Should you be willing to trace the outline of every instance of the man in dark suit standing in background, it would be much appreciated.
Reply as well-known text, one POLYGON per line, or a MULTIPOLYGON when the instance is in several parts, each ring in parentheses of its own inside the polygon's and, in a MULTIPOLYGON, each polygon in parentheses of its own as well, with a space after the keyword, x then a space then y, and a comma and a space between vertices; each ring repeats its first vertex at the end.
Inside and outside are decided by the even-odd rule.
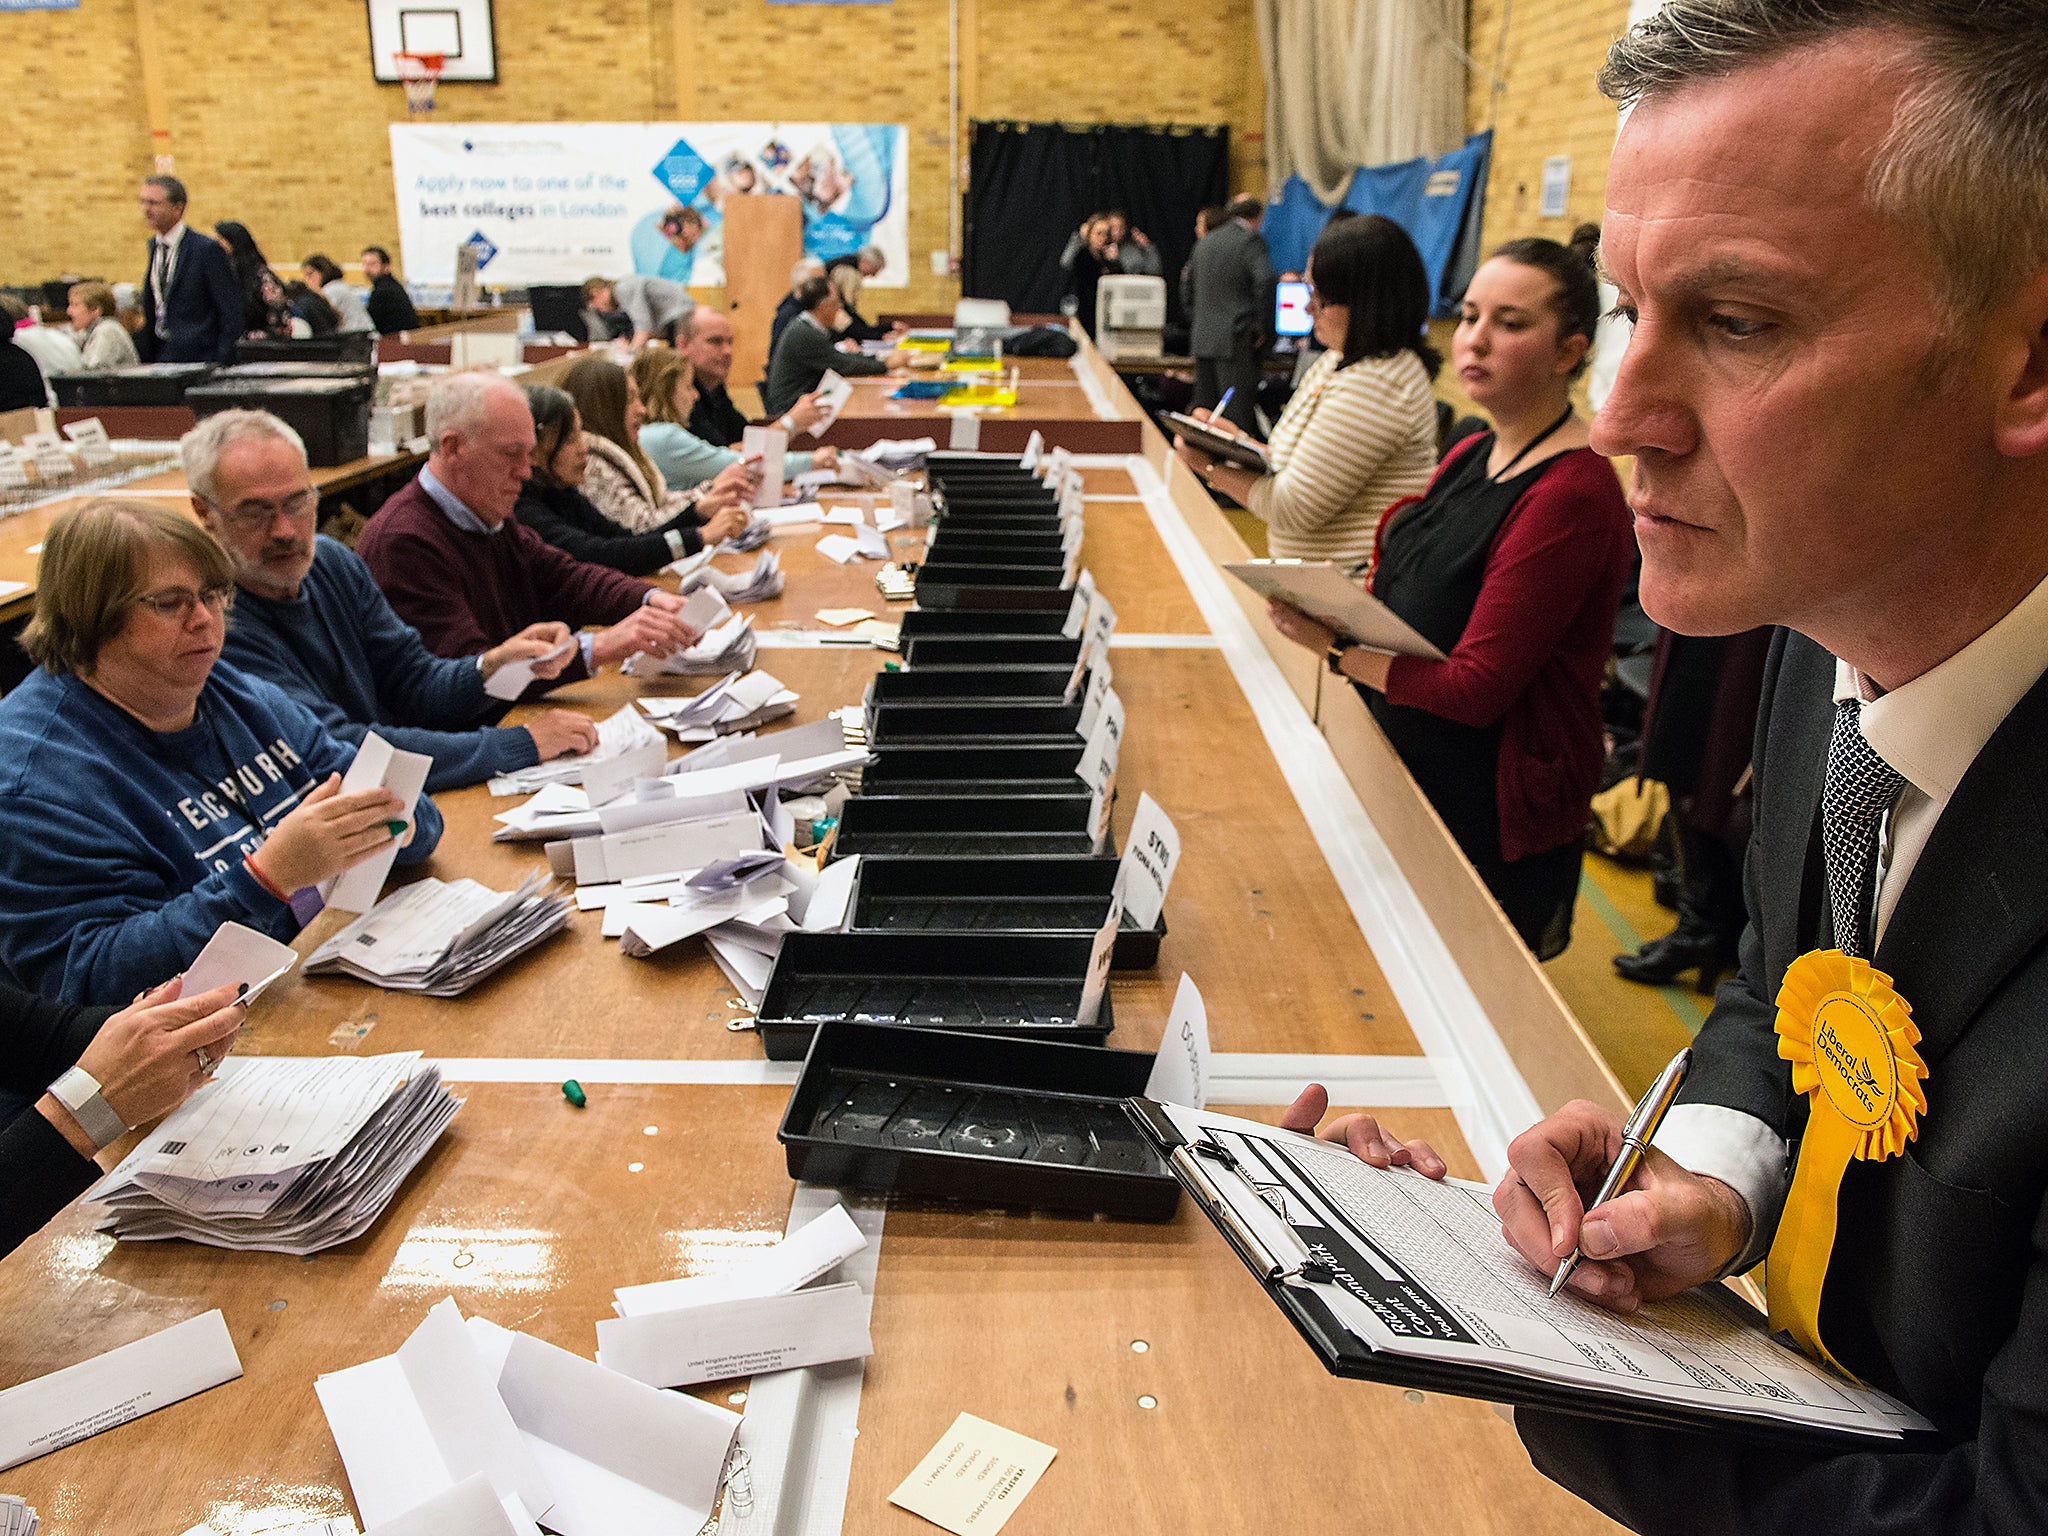
POLYGON ((1246 432, 1256 432, 1255 404, 1260 382, 1260 353, 1271 324, 1275 293, 1275 275, 1265 241, 1257 228, 1264 208, 1257 198, 1246 196, 1233 200, 1221 225, 1209 231, 1195 246, 1186 275, 1184 298, 1191 324, 1191 351, 1196 361, 1195 408, 1214 408, 1227 390, 1232 394, 1225 416, 1246 432))
POLYGON ((141 297, 143 324, 136 339, 140 356, 147 362, 232 362, 243 328, 244 303, 226 251, 211 237, 189 230, 184 221, 188 193, 177 177, 158 175, 145 178, 139 195, 143 216, 154 232, 141 297))
MULTIPOLYGON (((1739 975, 1721 987, 1679 1101, 1623 1194, 1584 1210, 1619 1149, 1622 1123, 1604 1107, 1573 1102, 1515 1139, 1493 1202, 1508 1242, 1547 1275, 1578 1245, 1571 1289, 1621 1313, 1766 1260, 1771 1326, 1919 1411, 1935 1429, 1911 1442, 1819 1450, 1517 1410, 1516 1424, 1537 1468, 1640 1532, 1956 1536, 2048 1530, 2048 827, 2039 782, 2048 750, 2048 199, 2048 11, 2034 0, 1673 0, 1614 46, 1602 85, 1632 107, 1611 159, 1601 253, 1634 333, 1591 437, 1596 452, 1632 458, 1645 611, 1682 634, 1781 626, 1763 677, 1739 975)), ((1369 1116, 1326 1127, 1381 1166, 1396 1158, 1441 1172, 1420 1142, 1389 1148, 1369 1116)), ((1287 1117, 1304 1129, 1326 1105, 1312 1089, 1287 1117)))

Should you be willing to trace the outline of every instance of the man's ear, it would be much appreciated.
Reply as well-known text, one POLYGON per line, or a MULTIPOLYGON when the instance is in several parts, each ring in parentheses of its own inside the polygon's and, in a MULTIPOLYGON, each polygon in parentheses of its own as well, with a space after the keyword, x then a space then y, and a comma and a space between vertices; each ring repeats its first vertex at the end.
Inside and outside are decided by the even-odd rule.
POLYGON ((2048 453, 2048 265, 2022 283, 2004 318, 1993 321, 1993 341, 2010 359, 2000 378, 2001 395, 1995 413, 1995 441, 2000 452, 2015 459, 2048 453))

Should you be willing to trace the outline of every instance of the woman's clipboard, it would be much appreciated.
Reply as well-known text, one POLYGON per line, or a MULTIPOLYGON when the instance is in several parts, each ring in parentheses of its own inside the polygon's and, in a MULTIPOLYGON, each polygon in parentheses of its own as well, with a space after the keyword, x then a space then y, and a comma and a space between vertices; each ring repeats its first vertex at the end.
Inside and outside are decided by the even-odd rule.
POLYGON ((1270 465, 1263 446, 1247 438, 1219 431, 1202 420, 1177 412, 1168 411, 1161 413, 1171 428, 1191 445, 1214 457, 1264 475, 1270 472, 1270 465))
POLYGON ((1225 570, 1258 593, 1296 610, 1368 648, 1398 655, 1442 661, 1446 655, 1374 596, 1361 588, 1333 563, 1265 559, 1224 565, 1225 570))

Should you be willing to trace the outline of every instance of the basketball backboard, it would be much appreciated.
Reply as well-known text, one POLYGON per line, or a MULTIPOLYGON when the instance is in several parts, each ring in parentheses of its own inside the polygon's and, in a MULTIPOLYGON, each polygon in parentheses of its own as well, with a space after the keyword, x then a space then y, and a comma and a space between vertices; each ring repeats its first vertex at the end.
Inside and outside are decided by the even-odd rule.
POLYGON ((370 47, 375 80, 396 83, 401 77, 394 56, 401 52, 443 54, 442 82, 495 82, 497 77, 491 0, 367 0, 370 47))

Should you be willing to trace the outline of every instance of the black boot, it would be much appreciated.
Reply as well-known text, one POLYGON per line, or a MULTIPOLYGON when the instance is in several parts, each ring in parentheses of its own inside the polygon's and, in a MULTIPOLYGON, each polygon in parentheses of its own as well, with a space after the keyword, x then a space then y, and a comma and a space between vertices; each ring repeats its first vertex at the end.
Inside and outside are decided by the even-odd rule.
POLYGON ((1678 923, 1670 933, 1644 944, 1637 954, 1615 956, 1613 964, 1623 979, 1653 985, 1668 984, 1687 971, 1697 968, 1697 991, 1711 994, 1721 973, 1734 969, 1742 921, 1738 873, 1733 855, 1723 842, 1681 827, 1683 883, 1678 894, 1678 923))
POLYGON ((1736 957, 1736 941, 1713 929, 1693 926, 1682 913, 1678 926, 1671 933, 1645 944, 1637 954, 1616 955, 1613 966, 1624 979, 1645 984, 1659 985, 1671 982, 1687 971, 1698 967, 1697 990, 1702 994, 1711 994, 1722 972, 1734 969, 1736 957))

